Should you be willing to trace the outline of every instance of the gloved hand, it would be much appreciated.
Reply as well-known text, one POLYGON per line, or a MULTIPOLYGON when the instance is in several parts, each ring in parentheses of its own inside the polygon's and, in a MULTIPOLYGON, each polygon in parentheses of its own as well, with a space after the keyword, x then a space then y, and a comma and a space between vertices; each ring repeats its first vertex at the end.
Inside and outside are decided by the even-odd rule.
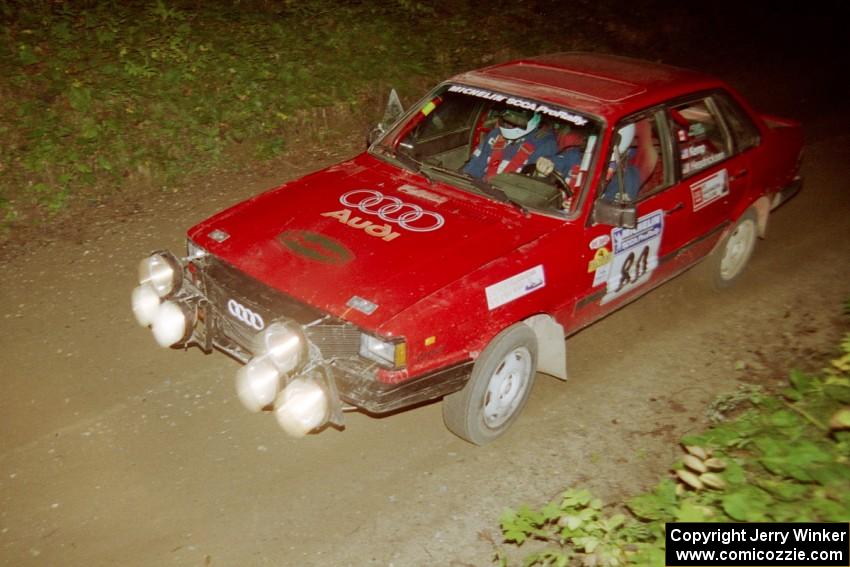
POLYGON ((545 177, 549 175, 553 172, 554 168, 554 164, 552 160, 546 157, 541 157, 537 159, 535 166, 537 174, 541 176, 545 177))

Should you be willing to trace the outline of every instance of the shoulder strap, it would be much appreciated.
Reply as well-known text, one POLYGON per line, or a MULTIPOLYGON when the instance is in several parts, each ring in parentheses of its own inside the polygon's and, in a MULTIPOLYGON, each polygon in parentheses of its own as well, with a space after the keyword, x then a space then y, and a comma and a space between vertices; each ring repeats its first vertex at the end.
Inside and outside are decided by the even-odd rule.
POLYGON ((488 179, 497 173, 499 165, 502 161, 507 141, 500 133, 494 140, 488 160, 485 175, 485 179, 488 179))

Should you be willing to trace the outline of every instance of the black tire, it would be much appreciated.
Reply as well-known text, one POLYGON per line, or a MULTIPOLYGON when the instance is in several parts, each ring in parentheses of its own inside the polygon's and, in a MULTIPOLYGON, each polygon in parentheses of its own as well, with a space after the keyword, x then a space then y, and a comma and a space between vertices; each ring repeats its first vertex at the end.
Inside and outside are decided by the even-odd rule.
POLYGON ((737 221, 733 227, 725 236, 706 262, 713 287, 718 290, 726 289, 734 284, 743 274, 755 248, 758 237, 758 227, 756 214, 753 209, 748 209, 737 221))
POLYGON ((448 429, 459 437, 476 445, 484 445, 496 439, 506 431, 521 412, 527 400, 535 379, 538 351, 536 337, 532 329, 521 323, 507 328, 494 338, 475 362, 470 379, 463 389, 444 398, 442 409, 444 421, 448 429), (500 392, 495 395, 496 387, 500 392))

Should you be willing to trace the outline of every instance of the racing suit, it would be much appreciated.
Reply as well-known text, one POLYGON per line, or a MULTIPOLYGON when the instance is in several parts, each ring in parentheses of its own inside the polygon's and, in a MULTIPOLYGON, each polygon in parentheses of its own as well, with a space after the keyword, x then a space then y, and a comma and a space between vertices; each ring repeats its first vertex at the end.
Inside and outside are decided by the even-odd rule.
POLYGON ((568 175, 573 167, 581 162, 581 151, 576 148, 571 148, 559 154, 556 136, 550 128, 540 128, 516 140, 508 140, 501 135, 499 128, 494 128, 480 142, 468 163, 464 166, 463 171, 471 176, 486 180, 499 173, 519 172, 526 164, 533 164, 541 157, 549 158, 554 164, 555 169, 563 176, 568 175))

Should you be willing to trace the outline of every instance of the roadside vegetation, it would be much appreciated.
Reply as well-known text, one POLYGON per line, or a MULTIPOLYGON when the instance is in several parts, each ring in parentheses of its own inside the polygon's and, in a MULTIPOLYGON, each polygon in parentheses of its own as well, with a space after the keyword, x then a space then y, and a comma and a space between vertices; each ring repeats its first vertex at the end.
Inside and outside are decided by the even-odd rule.
POLYGON ((353 113, 365 90, 376 83, 407 85, 412 77, 437 72, 450 62, 433 58, 431 41, 413 31, 421 9, 401 2, 384 9, 317 3, 175 3, 158 0, 150 2, 0 2, 0 66, 3 78, 0 89, 0 219, 8 227, 36 213, 58 213, 76 196, 97 199, 130 184, 160 188, 213 166, 232 163, 241 155, 253 160, 275 156, 287 147, 290 124, 303 110, 332 105, 351 105, 353 113))
MULTIPOLYGON (((541 508, 523 507, 505 510, 501 518, 502 543, 496 546, 495 560, 499 565, 608 567, 664 565, 664 527, 666 522, 818 522, 847 522, 850 512, 850 331, 839 344, 838 354, 821 372, 812 375, 791 370, 787 387, 776 393, 749 387, 719 398, 706 413, 715 425, 701 434, 682 438, 682 458, 673 465, 670 475, 648 491, 621 503, 605 504, 583 488, 572 488, 541 508)), ((845 309, 850 316, 850 301, 845 309)))
MULTIPOLYGON (((338 128, 335 118, 347 114, 361 120, 378 116, 390 85, 411 99, 450 73, 519 55, 574 49, 604 50, 616 44, 645 45, 652 40, 647 32, 637 33, 618 21, 610 1, 576 0, 567 12, 557 3, 541 0, 523 3, 496 0, 483 11, 474 1, 312 2, 253 0, 217 1, 157 0, 52 2, 0 0, 0 195, 0 243, 17 228, 55 222, 67 213, 104 202, 116 192, 174 190, 194 174, 216 167, 233 168, 286 153, 306 129, 313 142, 325 143, 338 128)), ((629 11, 632 19, 652 12, 650 1, 643 9, 629 11)))

